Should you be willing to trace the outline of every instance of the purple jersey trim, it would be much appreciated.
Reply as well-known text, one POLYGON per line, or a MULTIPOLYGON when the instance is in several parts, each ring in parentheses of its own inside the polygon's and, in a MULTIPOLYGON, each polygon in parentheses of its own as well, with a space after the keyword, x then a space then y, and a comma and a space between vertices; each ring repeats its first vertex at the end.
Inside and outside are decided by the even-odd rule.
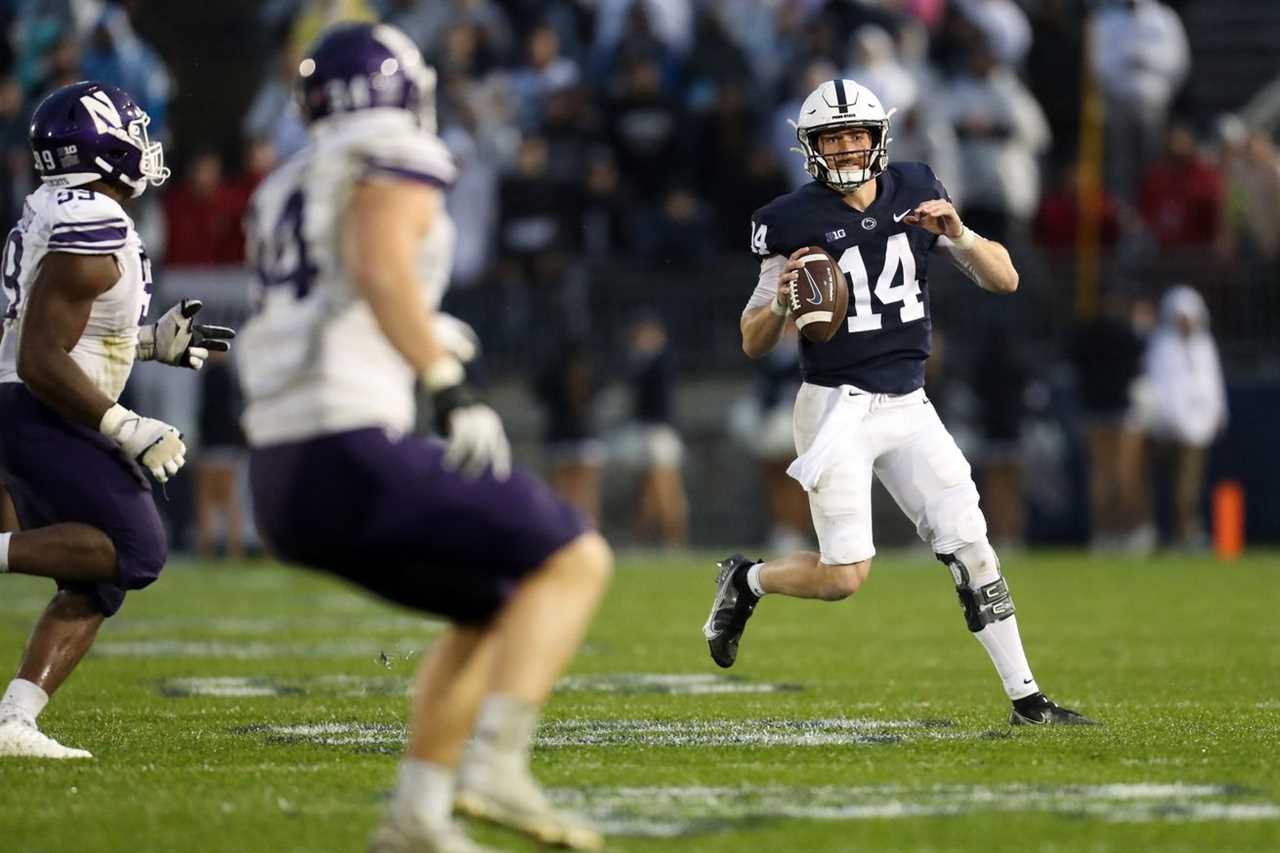
POLYGON ((76 230, 55 231, 49 236, 48 245, 116 243, 123 243, 127 238, 127 228, 122 225, 114 227, 89 228, 76 230))
POLYGON ((48 247, 48 252, 59 252, 77 254, 113 254, 125 248, 126 243, 95 243, 93 244, 53 244, 48 247))
POLYGON ((123 228, 127 227, 127 223, 122 219, 118 218, 104 218, 106 219, 84 220, 57 223, 53 225, 51 230, 56 231, 68 229, 78 229, 90 226, 109 226, 123 228))
POLYGON ((373 160, 369 160, 367 164, 366 175, 371 173, 393 176, 424 183, 441 188, 447 188, 449 183, 436 175, 427 172, 389 163, 373 160))

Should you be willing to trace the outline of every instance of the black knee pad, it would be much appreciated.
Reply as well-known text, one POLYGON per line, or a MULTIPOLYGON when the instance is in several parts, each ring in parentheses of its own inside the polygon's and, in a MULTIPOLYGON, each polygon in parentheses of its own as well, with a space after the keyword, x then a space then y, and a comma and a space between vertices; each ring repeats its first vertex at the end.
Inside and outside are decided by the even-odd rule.
POLYGON ((976 634, 989 624, 1014 616, 1015 610, 1007 584, 1002 575, 990 583, 974 588, 968 570, 955 554, 936 554, 937 559, 947 566, 951 572, 968 629, 976 634))

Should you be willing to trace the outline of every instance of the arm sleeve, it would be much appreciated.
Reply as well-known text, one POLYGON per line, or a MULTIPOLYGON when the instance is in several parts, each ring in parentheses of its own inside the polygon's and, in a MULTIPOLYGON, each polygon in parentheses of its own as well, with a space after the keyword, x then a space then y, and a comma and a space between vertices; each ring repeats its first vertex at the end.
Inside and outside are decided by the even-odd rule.
POLYGON ((756 309, 767 306, 776 298, 780 278, 787 259, 781 255, 775 254, 764 258, 761 262, 759 275, 756 287, 743 310, 743 316, 756 309))
POLYGON ((936 244, 937 248, 949 257, 953 265, 978 286, 984 289, 988 289, 984 280, 977 272, 975 267, 970 260, 967 253, 956 248, 953 242, 947 236, 940 236, 936 244))

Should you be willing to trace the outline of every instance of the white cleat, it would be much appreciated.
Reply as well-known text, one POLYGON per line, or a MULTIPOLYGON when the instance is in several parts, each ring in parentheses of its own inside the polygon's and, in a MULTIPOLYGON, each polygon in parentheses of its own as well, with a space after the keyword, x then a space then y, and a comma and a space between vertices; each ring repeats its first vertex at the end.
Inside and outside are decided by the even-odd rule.
POLYGON ((55 740, 40 732, 33 722, 12 717, 0 722, 0 757, 22 757, 52 759, 88 759, 94 757, 87 751, 63 746, 55 740))
POLYGON ((402 822, 388 815, 375 831, 370 840, 368 853, 497 853, 491 848, 483 846, 471 840, 457 823, 451 820, 439 825, 431 825, 419 822, 402 822))
POLYGON ((464 767, 455 801, 455 809, 458 813, 524 833, 544 844, 577 850, 597 851, 603 849, 604 837, 598 830, 578 816, 557 811, 527 771, 502 773, 490 768, 478 771, 464 767))

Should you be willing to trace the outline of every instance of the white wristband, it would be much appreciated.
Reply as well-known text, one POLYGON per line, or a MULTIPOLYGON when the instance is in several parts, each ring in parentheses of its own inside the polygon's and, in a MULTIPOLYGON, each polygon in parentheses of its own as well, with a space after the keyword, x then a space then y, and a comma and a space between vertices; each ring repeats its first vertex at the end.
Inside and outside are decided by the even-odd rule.
POLYGON ((460 362, 451 356, 444 356, 433 361, 421 375, 422 381, 427 390, 433 393, 460 384, 465 378, 465 370, 460 362))
POLYGON ((966 226, 962 226, 963 228, 962 234, 955 238, 951 238, 952 244, 958 249, 964 251, 971 250, 976 244, 978 238, 977 234, 966 226))
POLYGON ((129 418, 136 418, 137 414, 119 404, 115 404, 106 411, 102 417, 98 428, 100 433, 109 437, 113 437, 122 423, 129 418))
POLYGON ((772 315, 779 317, 784 316, 787 312, 787 307, 783 304, 778 302, 777 297, 770 302, 770 310, 772 315))

